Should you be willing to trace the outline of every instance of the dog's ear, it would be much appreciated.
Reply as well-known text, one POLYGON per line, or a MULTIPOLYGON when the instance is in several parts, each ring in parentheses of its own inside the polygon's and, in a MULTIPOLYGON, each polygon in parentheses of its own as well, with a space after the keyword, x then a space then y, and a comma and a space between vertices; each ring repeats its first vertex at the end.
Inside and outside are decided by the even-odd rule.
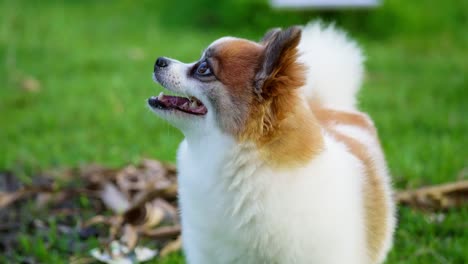
POLYGON ((279 33, 281 32, 281 29, 279 28, 275 28, 271 29, 266 33, 265 34, 260 41, 261 44, 265 45, 271 40, 279 33))
POLYGON ((304 83, 304 67, 296 61, 298 53, 297 49, 301 36, 301 28, 297 26, 293 26, 284 30, 274 29, 267 32, 261 42, 265 47, 260 59, 258 69, 256 73, 254 86, 255 88, 255 93, 262 97, 269 94, 271 95, 281 93, 276 88, 280 87, 289 88, 296 88, 304 83))

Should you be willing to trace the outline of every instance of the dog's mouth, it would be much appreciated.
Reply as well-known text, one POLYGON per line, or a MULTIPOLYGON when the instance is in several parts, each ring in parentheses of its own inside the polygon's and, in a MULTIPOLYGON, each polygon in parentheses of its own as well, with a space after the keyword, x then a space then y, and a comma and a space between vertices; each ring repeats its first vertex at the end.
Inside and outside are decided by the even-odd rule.
POLYGON ((164 95, 162 91, 157 97, 153 96, 148 99, 148 104, 153 108, 163 110, 171 110, 180 111, 188 114, 197 115, 204 115, 208 112, 207 109, 200 100, 192 96, 186 97, 170 95, 164 95))

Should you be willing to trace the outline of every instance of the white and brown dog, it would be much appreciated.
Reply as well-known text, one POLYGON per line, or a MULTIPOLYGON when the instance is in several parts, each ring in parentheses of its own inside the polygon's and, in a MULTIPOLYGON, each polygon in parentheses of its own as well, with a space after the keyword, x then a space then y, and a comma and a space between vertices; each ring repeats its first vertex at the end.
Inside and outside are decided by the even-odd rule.
POLYGON ((161 94, 148 100, 148 104, 155 113, 181 130, 186 137, 178 149, 179 190, 184 250, 189 264, 259 263, 278 264, 371 264, 382 263, 391 247, 395 221, 390 179, 374 125, 370 118, 357 110, 356 99, 363 73, 363 57, 357 45, 333 27, 313 23, 303 27, 292 27, 284 30, 276 29, 269 31, 259 43, 232 37, 224 37, 213 42, 203 53, 200 60, 188 64, 162 57, 157 59, 154 69, 154 79, 167 89, 182 96, 161 94))

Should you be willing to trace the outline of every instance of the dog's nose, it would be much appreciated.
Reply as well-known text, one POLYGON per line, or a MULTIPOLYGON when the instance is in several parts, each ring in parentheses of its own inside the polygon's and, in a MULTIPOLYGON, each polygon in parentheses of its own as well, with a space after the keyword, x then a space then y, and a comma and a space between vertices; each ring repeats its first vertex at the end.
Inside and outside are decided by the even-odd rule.
POLYGON ((163 57, 159 57, 156 61, 155 63, 154 70, 159 67, 159 68, 163 68, 168 66, 169 62, 169 60, 163 57))

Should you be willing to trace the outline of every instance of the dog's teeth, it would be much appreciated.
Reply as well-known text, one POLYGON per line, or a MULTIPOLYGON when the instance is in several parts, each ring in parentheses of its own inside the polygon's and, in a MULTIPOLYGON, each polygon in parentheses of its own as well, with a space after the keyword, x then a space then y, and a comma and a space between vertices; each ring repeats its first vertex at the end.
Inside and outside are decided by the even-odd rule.
POLYGON ((187 101, 186 103, 185 103, 180 107, 184 108, 188 108, 189 105, 187 101))
POLYGON ((192 101, 190 105, 190 108, 194 108, 198 107, 198 105, 197 101, 192 101))
POLYGON ((164 96, 163 92, 161 92, 158 96, 158 100, 162 100, 164 96))

